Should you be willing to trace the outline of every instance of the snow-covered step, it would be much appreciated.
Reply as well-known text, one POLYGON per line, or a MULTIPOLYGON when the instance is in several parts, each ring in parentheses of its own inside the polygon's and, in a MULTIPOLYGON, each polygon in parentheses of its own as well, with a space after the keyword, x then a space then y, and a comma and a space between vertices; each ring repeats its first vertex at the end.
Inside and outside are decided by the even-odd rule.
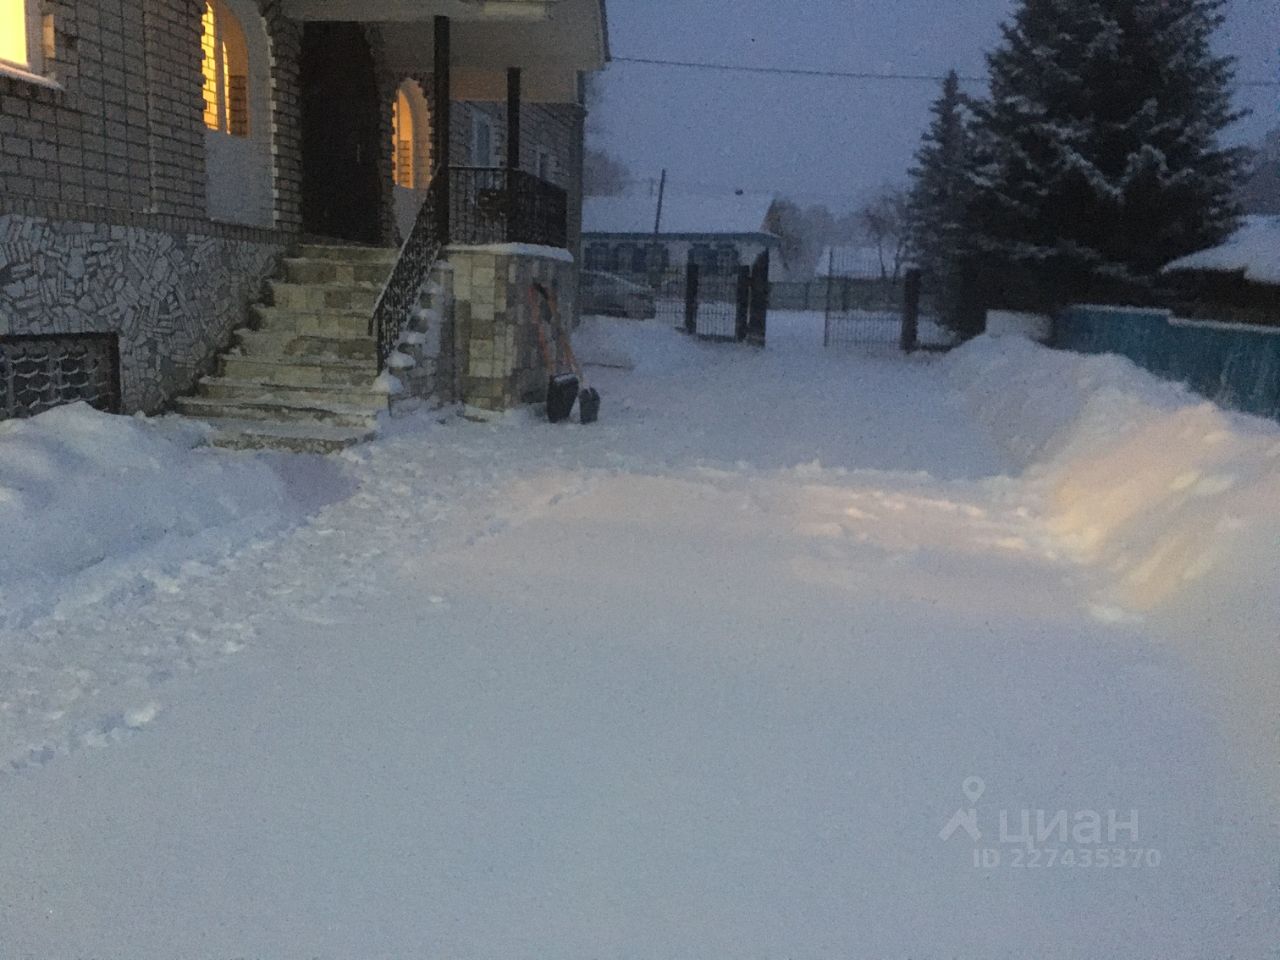
POLYGON ((379 263, 386 266, 388 271, 398 257, 399 249, 395 247, 381 247, 315 244, 303 244, 298 249, 298 258, 316 260, 335 260, 345 262, 379 263))
POLYGON ((247 420, 225 420, 212 422, 216 429, 211 441, 217 446, 234 449, 279 449, 293 452, 325 454, 335 452, 374 438, 377 432, 371 428, 333 427, 310 423, 275 423, 247 420))
POLYGON ((251 321, 256 328, 269 332, 285 332, 292 331, 302 335, 317 336, 358 337, 368 335, 372 311, 355 310, 316 309, 300 311, 265 305, 255 305, 250 308, 251 321))
POLYGON ((267 284, 271 305, 289 310, 308 311, 332 310, 372 312, 382 289, 382 283, 354 284, 301 284, 271 279, 267 284))
POLYGON ((332 284, 369 283, 380 284, 385 283, 391 268, 389 264, 375 260, 359 260, 353 261, 325 258, 285 258, 283 262, 284 275, 287 282, 301 284, 332 284))
POLYGON ((246 356, 285 359, 296 356, 301 357, 329 358, 348 361, 366 362, 371 369, 376 365, 377 353, 375 340, 369 336, 350 337, 321 336, 272 330, 256 330, 244 329, 236 332, 236 339, 246 356))
POLYGON ((353 406, 324 402, 319 397, 310 404, 249 396, 226 398, 184 397, 176 401, 176 407, 182 414, 214 422, 229 420, 268 421, 282 423, 305 422, 329 426, 373 429, 376 425, 376 412, 367 407, 353 406))
POLYGON ((269 381, 241 380, 207 376, 199 382, 196 395, 214 400, 239 400, 258 399, 303 406, 326 405, 364 408, 374 413, 387 408, 387 396, 366 386, 311 386, 289 385, 269 381))
POLYGON ((315 358, 299 357, 283 360, 228 354, 223 356, 221 363, 223 376, 230 379, 251 380, 277 383, 288 386, 330 386, 369 387, 374 379, 372 364, 333 361, 315 358))

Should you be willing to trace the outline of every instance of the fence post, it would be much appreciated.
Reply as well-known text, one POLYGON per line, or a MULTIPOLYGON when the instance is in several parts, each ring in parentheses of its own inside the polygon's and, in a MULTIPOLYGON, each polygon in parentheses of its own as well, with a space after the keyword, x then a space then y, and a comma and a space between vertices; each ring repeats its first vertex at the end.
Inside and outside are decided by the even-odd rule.
POLYGON ((917 268, 911 268, 906 272, 905 279, 902 324, 900 345, 902 350, 907 353, 914 352, 918 346, 918 332, 922 277, 921 271, 917 268))
POLYGON ((825 349, 830 346, 830 331, 833 306, 834 248, 829 252, 826 282, 824 328, 823 345, 825 349))
POLYGON ((769 304, 769 290, 770 258, 767 251, 756 262, 751 271, 751 284, 750 303, 747 335, 751 342, 763 346, 766 339, 766 329, 769 304))
POLYGON ((687 334, 696 334, 696 323, 699 293, 699 265, 690 257, 686 269, 685 312, 684 329, 687 334))
POLYGON ((737 309, 735 323, 735 339, 740 342, 746 338, 750 317, 750 306, 752 287, 752 267, 744 265, 738 267, 737 280, 737 309))

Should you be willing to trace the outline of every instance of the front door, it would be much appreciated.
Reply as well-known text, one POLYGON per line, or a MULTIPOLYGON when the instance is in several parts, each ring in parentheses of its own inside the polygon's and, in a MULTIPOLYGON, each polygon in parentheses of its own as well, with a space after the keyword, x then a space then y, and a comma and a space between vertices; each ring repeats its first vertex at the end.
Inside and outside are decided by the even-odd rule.
POLYGON ((360 25, 343 22, 309 22, 304 26, 300 72, 302 95, 302 178, 304 231, 310 234, 362 243, 378 243, 382 240, 381 219, 382 188, 379 162, 382 145, 379 127, 381 112, 372 56, 360 25))

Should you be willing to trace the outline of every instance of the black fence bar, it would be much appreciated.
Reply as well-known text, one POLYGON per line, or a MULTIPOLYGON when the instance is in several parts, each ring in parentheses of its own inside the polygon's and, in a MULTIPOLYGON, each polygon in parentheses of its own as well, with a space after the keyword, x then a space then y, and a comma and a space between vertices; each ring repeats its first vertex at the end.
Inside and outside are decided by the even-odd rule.
POLYGON ((449 170, 450 242, 464 244, 523 243, 559 247, 568 247, 568 200, 566 191, 524 171, 502 168, 454 166, 449 170))
POLYGON ((691 259, 686 268, 686 288, 684 322, 685 333, 693 334, 696 332, 696 326, 699 296, 699 265, 691 259))
POLYGON ((903 312, 900 346, 903 352, 912 353, 919 347, 919 326, 922 283, 922 272, 918 269, 909 269, 905 276, 903 312))

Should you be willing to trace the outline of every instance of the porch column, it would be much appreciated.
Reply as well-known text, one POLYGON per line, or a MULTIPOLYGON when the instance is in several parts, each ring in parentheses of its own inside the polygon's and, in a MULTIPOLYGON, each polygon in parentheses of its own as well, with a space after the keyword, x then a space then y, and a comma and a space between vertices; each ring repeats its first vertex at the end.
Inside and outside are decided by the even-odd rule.
POLYGON ((434 19, 434 49, 433 84, 435 113, 433 117, 433 163, 440 181, 437 188, 437 227, 440 239, 445 243, 450 239, 451 181, 450 175, 451 169, 450 151, 451 137, 451 67, 450 17, 437 15, 434 19))
POLYGON ((519 170, 521 162, 520 122, 521 106, 521 70, 517 68, 509 68, 507 72, 507 138, 506 165, 508 170, 519 170))

